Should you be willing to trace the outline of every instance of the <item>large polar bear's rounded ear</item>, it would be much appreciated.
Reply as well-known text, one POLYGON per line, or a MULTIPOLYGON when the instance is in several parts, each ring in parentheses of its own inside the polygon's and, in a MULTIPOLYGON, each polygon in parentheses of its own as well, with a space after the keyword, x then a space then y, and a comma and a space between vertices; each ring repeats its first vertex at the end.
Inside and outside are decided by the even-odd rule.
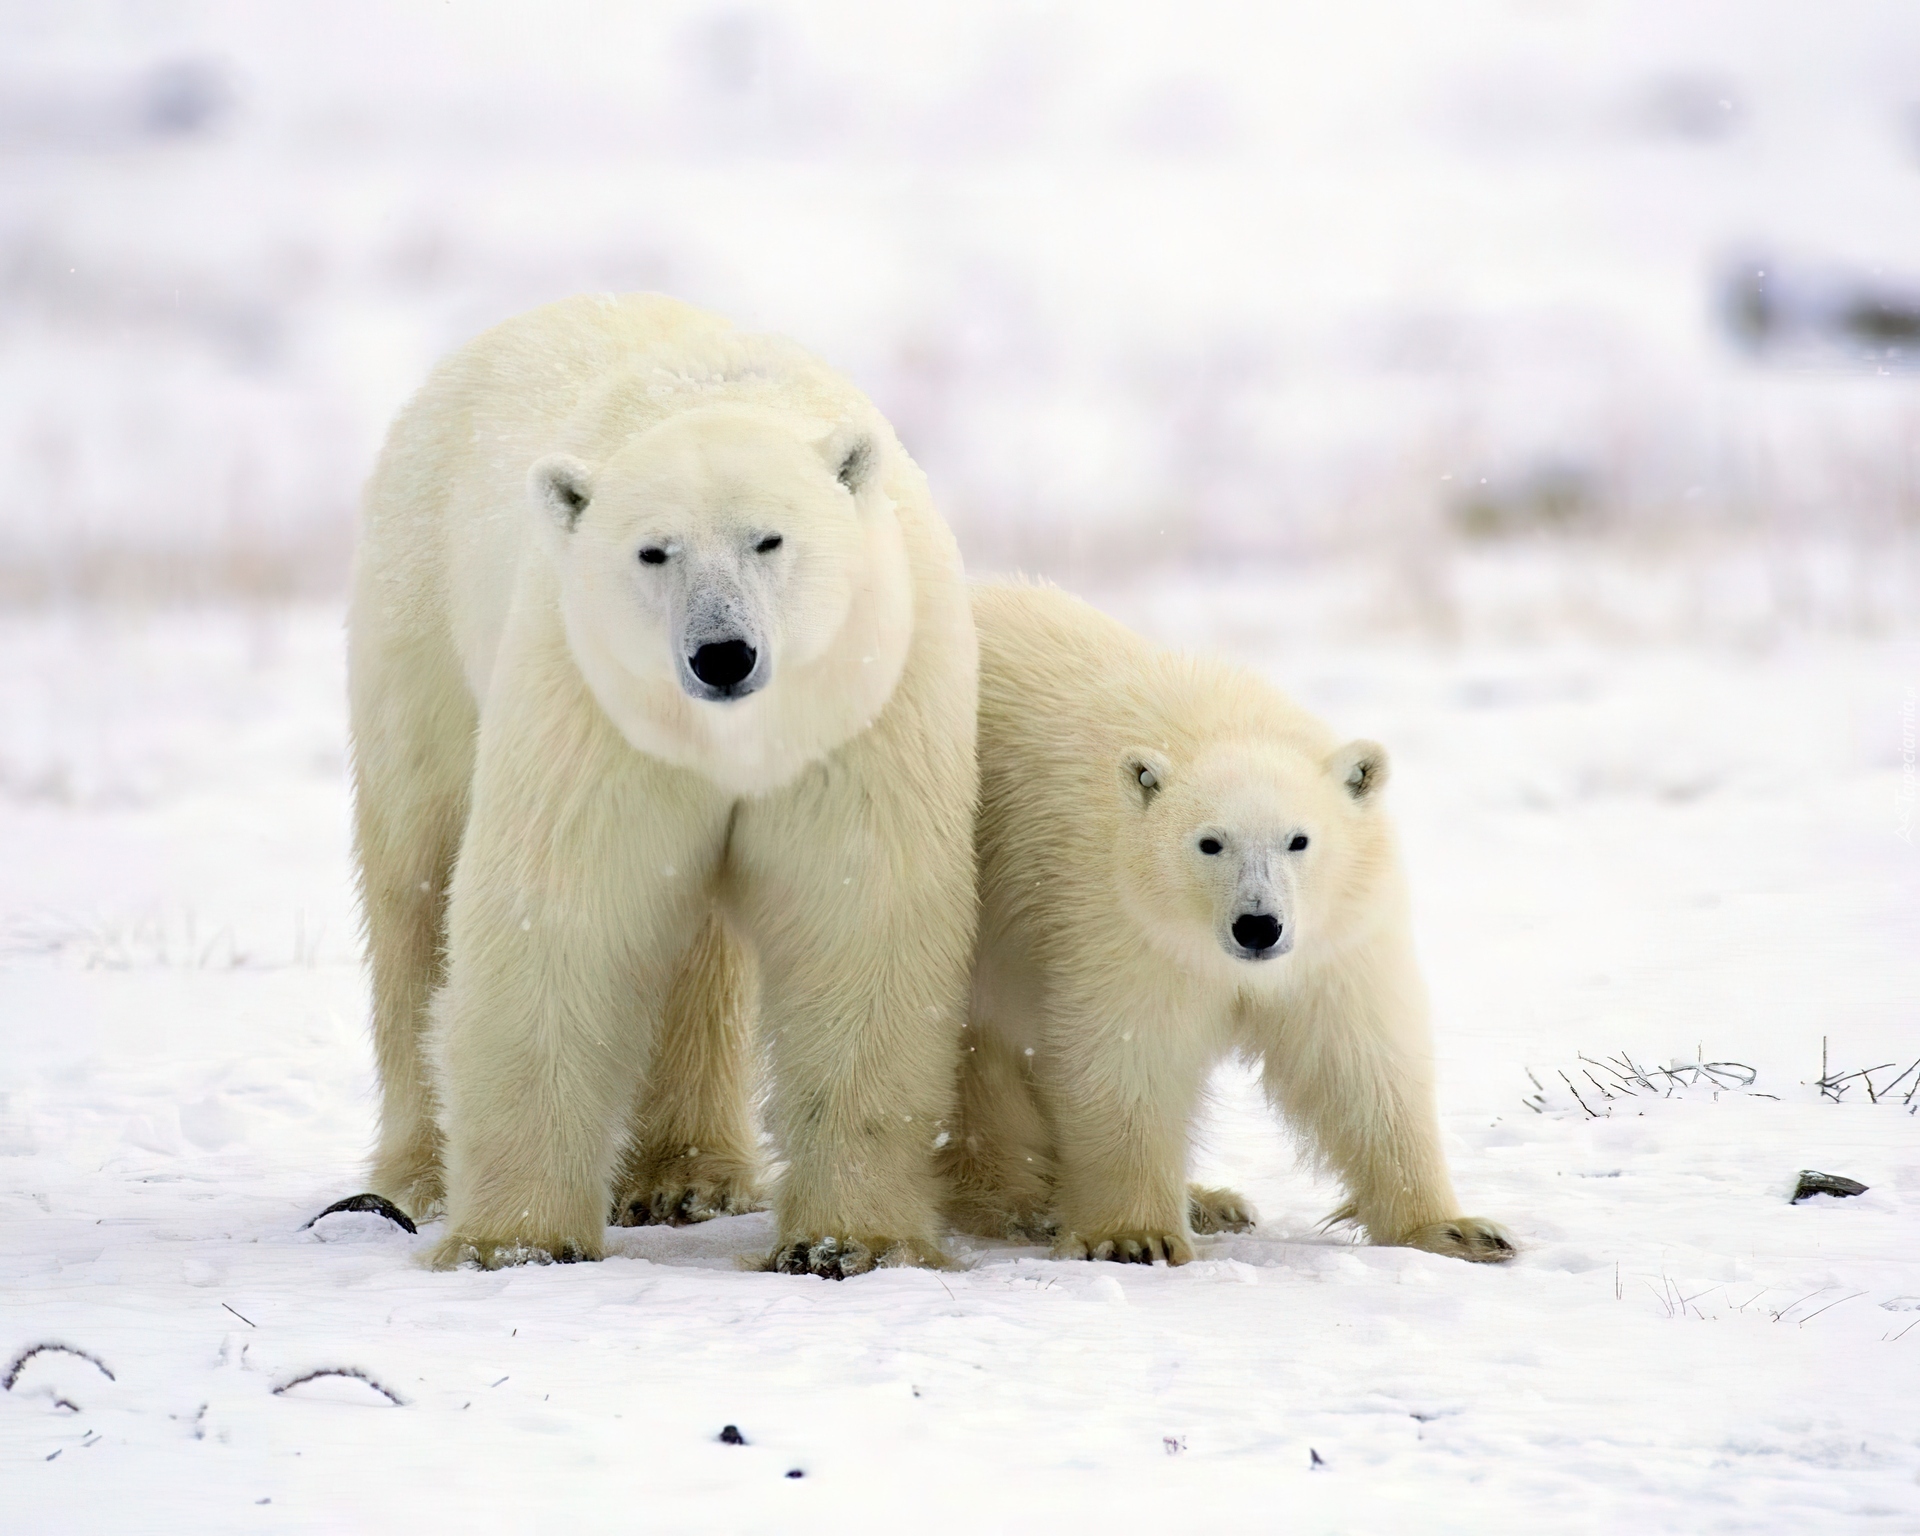
POLYGON ((1135 747, 1127 750, 1121 757, 1120 768, 1121 779, 1127 793, 1143 808, 1151 804, 1166 782, 1169 766, 1163 754, 1146 747, 1135 747))
POLYGON ((590 502, 592 493, 592 472, 586 464, 570 455, 555 453, 536 460, 529 472, 529 492, 535 508, 562 532, 572 533, 590 502))
POLYGON ((817 444, 834 478, 852 494, 858 495, 871 479, 878 463, 878 448, 872 433, 864 428, 843 424, 826 433, 817 444))
POLYGON ((1337 750, 1328 760, 1328 769, 1356 801, 1366 803, 1374 800, 1389 778, 1389 761, 1386 749, 1377 742, 1362 739, 1350 742, 1337 750))

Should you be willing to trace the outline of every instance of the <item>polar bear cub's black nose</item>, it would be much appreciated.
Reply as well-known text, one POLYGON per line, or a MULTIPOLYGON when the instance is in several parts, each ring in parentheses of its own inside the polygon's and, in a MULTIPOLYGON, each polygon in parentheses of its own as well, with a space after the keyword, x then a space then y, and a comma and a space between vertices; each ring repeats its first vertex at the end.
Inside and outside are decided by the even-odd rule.
POLYGON ((1282 925, 1276 918, 1268 914, 1254 913, 1243 913, 1234 920, 1231 930, 1234 940, 1247 950, 1257 954, 1272 948, 1280 940, 1282 925))
POLYGON ((757 660, 757 650, 741 639, 702 644, 689 659, 690 670, 699 681, 718 691, 724 692, 732 689, 752 674, 757 660))

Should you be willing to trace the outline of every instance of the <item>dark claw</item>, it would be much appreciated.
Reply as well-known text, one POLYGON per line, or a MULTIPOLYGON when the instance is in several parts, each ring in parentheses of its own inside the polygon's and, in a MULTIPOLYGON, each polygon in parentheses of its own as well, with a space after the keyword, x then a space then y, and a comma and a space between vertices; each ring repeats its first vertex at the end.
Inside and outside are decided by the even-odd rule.
POLYGON ((350 1196, 335 1202, 302 1225, 301 1230, 311 1229, 318 1220, 335 1213, 368 1212, 379 1215, 398 1226, 409 1234, 417 1234, 417 1226, 407 1214, 384 1197, 370 1192, 350 1196))
POLYGON ((1461 1229, 1457 1226, 1449 1225, 1443 1229, 1446 1236, 1457 1242, 1465 1242, 1465 1237, 1461 1229))
POLYGON ((1504 1237, 1495 1234, 1490 1236, 1490 1243, 1499 1251, 1508 1252, 1512 1251, 1512 1244, 1504 1237))

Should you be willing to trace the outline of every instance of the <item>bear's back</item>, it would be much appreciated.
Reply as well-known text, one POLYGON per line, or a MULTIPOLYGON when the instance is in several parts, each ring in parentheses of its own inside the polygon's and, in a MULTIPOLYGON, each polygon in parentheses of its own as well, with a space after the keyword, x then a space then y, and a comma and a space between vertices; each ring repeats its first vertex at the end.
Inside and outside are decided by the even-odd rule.
POLYGON ((1327 727, 1252 672, 1224 661, 1161 649, 1076 597, 1046 584, 991 583, 973 588, 973 606, 981 644, 981 743, 984 771, 997 771, 984 755, 991 750, 1029 771, 1093 769, 1105 775, 1131 747, 1149 747, 1179 759, 1229 740, 1282 741, 1319 756, 1337 743, 1327 727))

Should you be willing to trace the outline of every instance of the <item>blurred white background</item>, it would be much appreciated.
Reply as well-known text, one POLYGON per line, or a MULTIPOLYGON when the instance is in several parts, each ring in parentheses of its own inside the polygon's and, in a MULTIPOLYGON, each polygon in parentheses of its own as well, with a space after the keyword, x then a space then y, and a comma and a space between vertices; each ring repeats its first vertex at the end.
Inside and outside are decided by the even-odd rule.
POLYGON ((0 594, 9 602, 337 594, 350 556, 354 502, 386 421, 439 355, 505 315, 580 290, 660 289, 803 342, 853 374, 922 462, 975 570, 1026 568, 1083 586, 1222 570, 1273 581, 1303 574, 1295 623, 1521 635, 1574 623, 1607 636, 1886 628, 1920 607, 1920 7, 1867 0, 1614 0, 1282 5, 742 3, 274 5, 106 0, 0 7, 0 594))

